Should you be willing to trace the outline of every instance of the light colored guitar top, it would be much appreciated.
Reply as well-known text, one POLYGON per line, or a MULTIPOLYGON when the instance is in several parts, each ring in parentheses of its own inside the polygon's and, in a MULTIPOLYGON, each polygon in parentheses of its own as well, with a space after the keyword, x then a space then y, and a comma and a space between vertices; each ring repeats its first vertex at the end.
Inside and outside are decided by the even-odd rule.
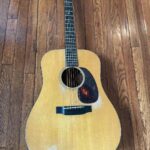
POLYGON ((27 123, 26 132, 26 139, 28 146, 30 150, 115 150, 119 144, 121 132, 120 123, 118 117, 114 108, 105 94, 100 81, 100 62, 98 57, 93 53, 89 51, 83 50, 78 50, 78 56, 79 66, 86 68, 90 71, 94 78, 96 82, 98 89, 99 95, 98 100, 94 103, 87 105, 92 107, 92 111, 85 114, 79 115, 68 115, 60 114, 56 113, 56 107, 61 106, 81 106, 86 105, 81 102, 78 97, 77 93, 77 89, 66 88, 62 83, 61 78, 61 73, 64 68, 65 64, 64 56, 65 52, 64 50, 53 50, 45 55, 42 60, 43 84, 42 90, 40 95, 33 109, 32 110, 27 123))

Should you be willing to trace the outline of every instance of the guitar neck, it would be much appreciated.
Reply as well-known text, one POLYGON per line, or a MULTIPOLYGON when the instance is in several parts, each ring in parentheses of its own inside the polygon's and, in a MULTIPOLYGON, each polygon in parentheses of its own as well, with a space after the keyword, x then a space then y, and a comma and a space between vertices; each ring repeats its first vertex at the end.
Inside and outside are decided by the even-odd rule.
POLYGON ((65 52, 66 62, 66 66, 71 67, 78 66, 77 47, 76 46, 76 37, 74 23, 74 18, 73 5, 73 1, 71 0, 64 0, 64 4, 65 16, 65 52))

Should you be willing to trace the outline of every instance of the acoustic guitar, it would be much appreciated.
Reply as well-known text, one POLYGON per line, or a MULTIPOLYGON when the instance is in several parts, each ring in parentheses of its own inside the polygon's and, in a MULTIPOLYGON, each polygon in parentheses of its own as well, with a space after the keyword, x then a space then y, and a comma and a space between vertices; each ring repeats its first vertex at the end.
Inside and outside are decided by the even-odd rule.
POLYGON ((65 22, 65 49, 57 50, 52 50, 45 54, 42 59, 41 64, 42 71, 43 75, 43 84, 41 92, 38 99, 33 108, 31 112, 27 121, 26 128, 26 142, 29 150, 116 150, 120 140, 121 132, 120 122, 116 112, 113 106, 106 95, 102 87, 100 79, 100 61, 98 56, 94 53, 90 51, 82 49, 77 49, 76 44, 76 40, 74 22, 73 5, 72 0, 64 0, 65 22))

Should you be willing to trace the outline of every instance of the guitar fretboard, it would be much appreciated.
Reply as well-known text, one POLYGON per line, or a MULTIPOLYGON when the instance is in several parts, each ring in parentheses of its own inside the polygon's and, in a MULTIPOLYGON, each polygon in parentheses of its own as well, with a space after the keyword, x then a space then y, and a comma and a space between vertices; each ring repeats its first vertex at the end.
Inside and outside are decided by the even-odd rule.
POLYGON ((73 1, 71 0, 64 0, 65 17, 65 52, 66 62, 66 66, 70 67, 73 66, 78 66, 77 50, 76 45, 76 38, 74 24, 74 20, 73 5, 73 1))

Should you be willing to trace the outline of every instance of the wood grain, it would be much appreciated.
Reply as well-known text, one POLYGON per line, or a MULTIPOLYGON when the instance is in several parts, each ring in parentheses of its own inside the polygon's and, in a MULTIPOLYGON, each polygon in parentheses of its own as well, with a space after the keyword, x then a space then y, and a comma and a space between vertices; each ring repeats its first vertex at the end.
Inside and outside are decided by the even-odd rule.
POLYGON ((27 34, 26 49, 25 62, 25 66, 24 73, 34 74, 35 70, 36 62, 37 43, 37 29, 38 17, 37 19, 38 13, 38 0, 31 0, 30 3, 29 7, 28 20, 27 34))
POLYGON ((9 114, 10 103, 11 91, 11 81, 12 71, 12 67, 10 66, 5 65, 1 67, 3 68, 2 69, 0 81, 0 143, 1 147, 6 147, 7 137, 8 123, 9 117, 8 113, 9 114))
POLYGON ((11 19, 17 19, 18 17, 19 4, 19 0, 10 0, 10 3, 8 13, 8 18, 11 19))
POLYGON ((20 127, 21 115, 21 107, 23 99, 23 87, 24 67, 25 53, 26 41, 27 23, 28 10, 29 5, 29 1, 22 1, 24 0, 20 1, 18 21, 15 46, 15 51, 13 67, 12 81, 11 90, 10 105, 9 112, 8 117, 9 115, 7 134, 7 149, 14 149, 14 150, 19 148, 19 136, 20 130, 19 132, 20 127))
MULTIPOLYGON (((103 86, 108 96, 111 100, 119 115, 122 127, 122 138, 118 150, 150 150, 150 115, 150 78, 149 80, 150 71, 150 4, 149 0, 74 0, 75 17, 76 21, 77 42, 78 48, 85 48, 95 52, 101 58, 102 68, 101 76, 103 86)), ((64 15, 63 0, 0 0, 0 150, 22 150, 26 149, 24 138, 24 132, 25 120, 33 104, 33 101, 36 101, 42 86, 42 79, 40 63, 42 57, 48 50, 64 48, 64 22, 63 17, 64 15)))
POLYGON ((7 27, 5 39, 3 54, 3 57, 2 64, 13 64, 14 51, 15 47, 15 41, 16 33, 17 23, 17 19, 9 19, 7 22, 7 27))
POLYGON ((0 15, 1 13, 0 18, 0 72, 1 70, 1 66, 3 51, 4 43, 5 39, 5 35, 7 26, 7 17, 9 5, 9 0, 1 0, 0 3, 0 15))

